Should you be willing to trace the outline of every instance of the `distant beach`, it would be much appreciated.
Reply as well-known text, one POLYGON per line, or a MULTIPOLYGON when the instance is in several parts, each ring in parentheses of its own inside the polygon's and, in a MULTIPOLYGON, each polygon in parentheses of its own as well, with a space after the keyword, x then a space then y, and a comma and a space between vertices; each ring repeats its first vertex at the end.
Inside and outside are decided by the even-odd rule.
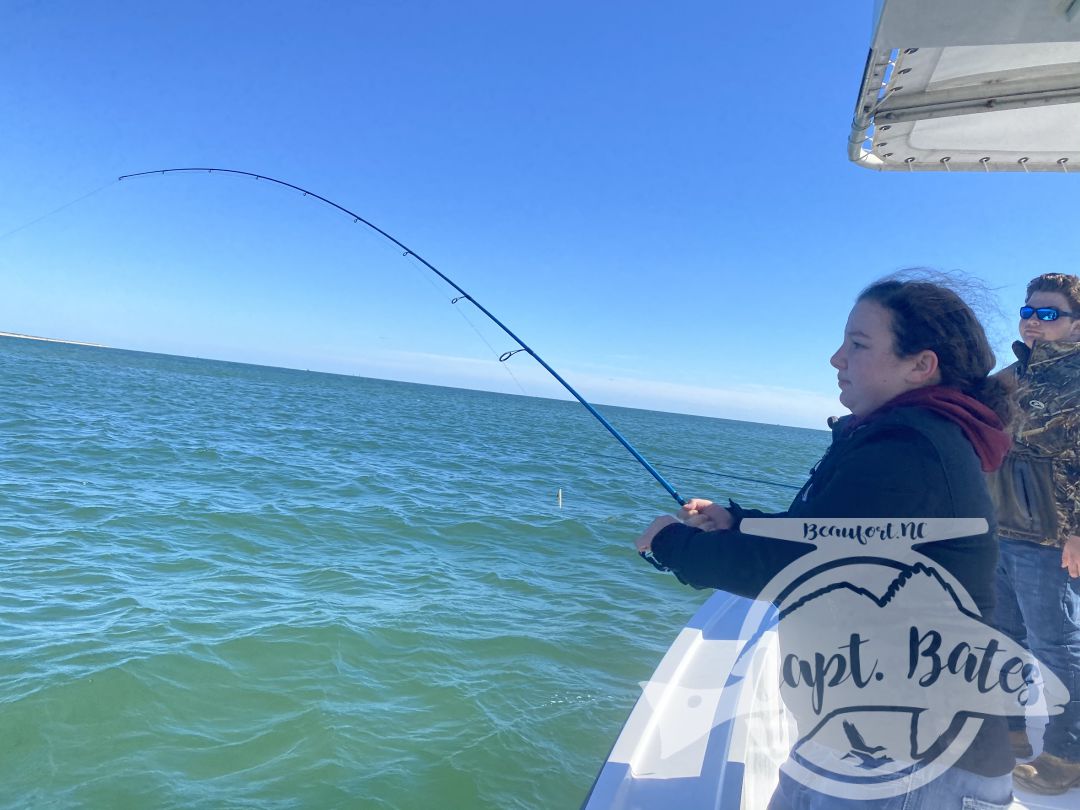
POLYGON ((0 337, 7 337, 50 342, 104 348, 108 348, 102 344, 37 336, 0 331, 0 337))

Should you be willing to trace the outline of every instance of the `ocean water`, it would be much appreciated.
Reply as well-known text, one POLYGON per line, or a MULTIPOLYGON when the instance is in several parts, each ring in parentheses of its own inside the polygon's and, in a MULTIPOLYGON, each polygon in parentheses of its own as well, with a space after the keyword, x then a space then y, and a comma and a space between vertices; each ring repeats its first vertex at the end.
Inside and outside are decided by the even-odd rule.
MULTIPOLYGON (((0 337, 0 808, 576 808, 581 804, 645 681, 676 634, 708 593, 686 588, 637 559, 631 541, 654 515, 674 510, 675 503, 577 403, 0 337)), ((602 413, 686 496, 734 497, 745 505, 781 509, 795 491, 721 475, 799 485, 828 442, 824 432, 601 406, 602 413)))

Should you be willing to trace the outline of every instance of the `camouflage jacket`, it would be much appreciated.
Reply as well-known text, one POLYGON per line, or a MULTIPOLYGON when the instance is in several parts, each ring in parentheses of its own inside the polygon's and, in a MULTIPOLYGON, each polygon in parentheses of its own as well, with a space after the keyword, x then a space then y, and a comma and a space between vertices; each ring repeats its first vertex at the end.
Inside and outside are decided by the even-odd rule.
POLYGON ((989 476, 989 487, 998 512, 999 535, 1006 538, 1027 540, 1060 548, 1069 535, 1080 534, 1080 343, 1062 342, 1037 343, 1030 351, 1021 341, 1012 346, 1019 360, 1003 372, 1004 379, 1014 385, 1019 408, 1011 428, 1014 444, 1002 468, 989 476))

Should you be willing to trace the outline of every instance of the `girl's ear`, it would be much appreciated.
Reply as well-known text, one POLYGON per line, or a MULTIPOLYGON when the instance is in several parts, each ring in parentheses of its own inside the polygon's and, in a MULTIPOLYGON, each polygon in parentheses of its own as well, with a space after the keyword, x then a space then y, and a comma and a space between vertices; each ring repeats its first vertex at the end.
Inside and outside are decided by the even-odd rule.
POLYGON ((927 349, 918 353, 911 359, 912 365, 907 377, 907 381, 918 386, 932 385, 940 382, 939 363, 937 355, 931 350, 927 349))

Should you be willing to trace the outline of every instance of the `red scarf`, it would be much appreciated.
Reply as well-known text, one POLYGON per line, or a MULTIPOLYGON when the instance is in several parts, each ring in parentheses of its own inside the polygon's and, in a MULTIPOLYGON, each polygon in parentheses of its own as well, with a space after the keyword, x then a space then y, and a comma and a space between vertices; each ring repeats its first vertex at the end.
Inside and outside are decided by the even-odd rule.
POLYGON ((958 425, 975 450, 984 472, 990 472, 999 468, 1012 445, 1012 441, 999 417, 992 409, 970 396, 955 389, 941 386, 929 386, 908 391, 892 399, 864 417, 854 417, 846 427, 847 432, 869 422, 898 407, 921 407, 941 416, 958 425))

